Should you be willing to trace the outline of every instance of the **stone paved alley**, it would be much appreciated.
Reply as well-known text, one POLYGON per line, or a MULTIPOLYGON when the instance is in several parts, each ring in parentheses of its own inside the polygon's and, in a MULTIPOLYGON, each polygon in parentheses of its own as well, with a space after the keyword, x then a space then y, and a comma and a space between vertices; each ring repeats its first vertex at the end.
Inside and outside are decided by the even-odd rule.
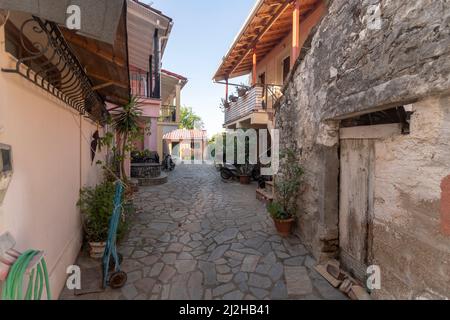
MULTIPOLYGON (((312 269, 314 261, 297 238, 282 239, 277 234, 263 204, 255 199, 255 185, 246 186, 235 183, 223 183, 218 173, 213 166, 185 165, 179 167, 170 175, 168 184, 155 187, 141 188, 135 202, 137 213, 133 219, 129 236, 121 243, 119 250, 124 256, 123 268, 128 274, 127 286, 119 290, 108 289, 104 292, 76 297, 66 289, 61 299, 224 299, 230 300, 253 299, 343 299, 347 298, 331 286, 312 269)), ((93 263, 82 256, 79 260, 80 265, 93 263)))

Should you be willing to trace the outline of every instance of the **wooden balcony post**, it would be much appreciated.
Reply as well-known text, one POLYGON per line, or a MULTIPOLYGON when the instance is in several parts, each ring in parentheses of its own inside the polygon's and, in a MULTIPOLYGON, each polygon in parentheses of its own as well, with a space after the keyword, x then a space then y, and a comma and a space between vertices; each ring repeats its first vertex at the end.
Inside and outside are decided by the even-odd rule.
POLYGON ((178 123, 180 122, 181 104, 181 84, 177 84, 176 87, 176 98, 175 96, 176 102, 176 122, 178 123))
POLYGON ((257 83, 257 59, 256 50, 254 47, 253 52, 253 63, 252 80, 252 86, 256 85, 257 83))
POLYGON ((228 102, 229 90, 229 85, 228 76, 226 79, 225 95, 225 101, 228 102))
POLYGON ((296 0, 295 5, 294 11, 293 12, 292 39, 292 43, 291 64, 291 68, 293 67, 300 54, 300 1, 302 0, 296 0))

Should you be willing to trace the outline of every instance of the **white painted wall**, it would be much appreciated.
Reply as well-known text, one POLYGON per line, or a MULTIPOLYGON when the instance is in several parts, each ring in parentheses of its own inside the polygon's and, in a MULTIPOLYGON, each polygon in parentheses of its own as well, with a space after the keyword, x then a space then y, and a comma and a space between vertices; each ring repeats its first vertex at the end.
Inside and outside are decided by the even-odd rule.
MULTIPOLYGON (((3 204, 0 208, 0 234, 8 230, 17 240, 19 250, 25 250, 29 248, 44 250, 49 271, 53 298, 57 298, 65 283, 65 271, 67 266, 73 264, 79 251, 82 237, 79 211, 76 206, 81 186, 96 184, 101 177, 101 172, 95 162, 103 155, 98 155, 92 166, 90 156, 90 138, 97 128, 91 121, 82 118, 80 127, 80 116, 61 102, 18 75, 0 72, 0 142, 12 146, 14 174, 3 204)), ((0 67, 9 66, 14 60, 10 55, 4 52, 4 31, 0 26, 0 67)))

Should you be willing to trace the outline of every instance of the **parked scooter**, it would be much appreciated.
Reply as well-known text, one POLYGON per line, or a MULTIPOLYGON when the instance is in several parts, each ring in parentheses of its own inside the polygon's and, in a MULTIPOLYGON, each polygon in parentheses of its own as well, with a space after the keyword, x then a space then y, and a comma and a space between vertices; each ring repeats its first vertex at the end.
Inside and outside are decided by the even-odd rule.
POLYGON ((234 178, 238 178, 239 176, 237 167, 235 165, 228 163, 224 163, 220 170, 220 172, 222 179, 226 180, 230 180, 234 178))
POLYGON ((164 154, 164 158, 162 166, 164 171, 172 171, 174 170, 176 165, 175 164, 170 154, 164 154))
MULTIPOLYGON (((235 179, 239 179, 239 170, 237 166, 233 164, 227 163, 226 163, 220 166, 220 172, 222 179, 227 180, 235 179)), ((256 164, 253 168, 251 175, 252 180, 257 181, 261 178, 260 169, 261 168, 257 165, 256 164)))

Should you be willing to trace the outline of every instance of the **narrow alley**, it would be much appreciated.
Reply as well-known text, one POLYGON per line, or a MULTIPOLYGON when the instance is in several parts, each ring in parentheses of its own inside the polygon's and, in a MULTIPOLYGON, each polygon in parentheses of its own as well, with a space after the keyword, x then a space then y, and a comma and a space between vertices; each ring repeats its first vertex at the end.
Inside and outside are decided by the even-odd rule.
MULTIPOLYGON (((344 295, 334 288, 312 269, 316 263, 296 237, 284 239, 277 235, 264 204, 255 199, 254 185, 244 185, 222 182, 214 167, 206 165, 184 165, 177 168, 171 175, 167 184, 157 187, 141 188, 134 201, 137 211, 133 219, 129 234, 119 247, 119 252, 124 255, 123 268, 128 274, 127 286, 119 290, 107 289, 104 293, 76 296, 66 289, 61 299, 182 299, 221 299, 230 300, 255 299, 347 299, 344 295)), ((79 264, 85 268, 92 264, 92 260, 80 258, 79 264)))

